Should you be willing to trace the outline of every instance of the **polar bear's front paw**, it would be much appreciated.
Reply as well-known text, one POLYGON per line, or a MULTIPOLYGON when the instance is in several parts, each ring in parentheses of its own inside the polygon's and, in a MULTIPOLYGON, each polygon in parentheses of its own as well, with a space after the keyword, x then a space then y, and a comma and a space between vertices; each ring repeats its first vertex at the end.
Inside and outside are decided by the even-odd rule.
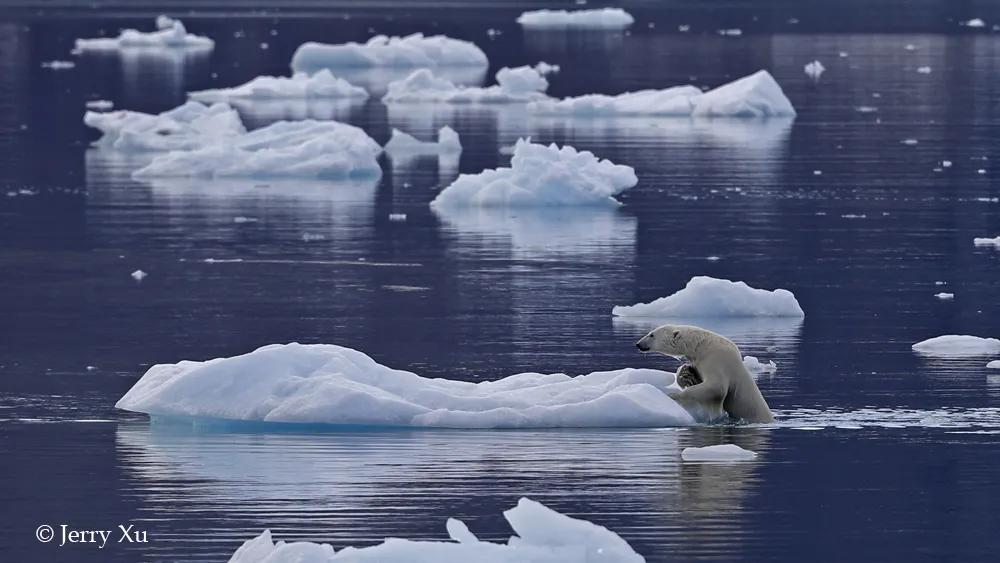
POLYGON ((702 383, 703 380, 697 370, 691 364, 684 364, 677 370, 676 380, 678 384, 682 389, 702 383))

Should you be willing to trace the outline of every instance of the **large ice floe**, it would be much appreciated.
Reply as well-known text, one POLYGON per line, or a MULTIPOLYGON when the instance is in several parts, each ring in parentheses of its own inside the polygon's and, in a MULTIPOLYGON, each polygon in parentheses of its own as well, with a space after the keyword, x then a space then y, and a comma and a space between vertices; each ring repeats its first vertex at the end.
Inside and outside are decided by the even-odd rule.
POLYGON ((253 177, 258 178, 307 178, 333 180, 370 178, 381 176, 381 168, 377 160, 382 148, 360 128, 339 122, 307 120, 303 121, 281 121, 222 142, 186 151, 173 151, 158 155, 146 166, 136 171, 133 176, 140 179, 171 177, 223 178, 253 177))
POLYGON ((766 290, 751 287, 744 282, 736 282, 704 276, 697 276, 690 279, 684 288, 668 296, 657 299, 649 303, 613 307, 612 315, 624 317, 686 318, 747 317, 777 317, 804 318, 804 312, 792 292, 784 289, 766 290))
POLYGON ((912 349, 918 353, 927 356, 949 358, 995 355, 1000 352, 1000 339, 992 338, 986 338, 968 335, 943 335, 922 341, 912 345, 912 349))
POLYGON ((325 44, 313 42, 304 43, 294 53, 291 63, 292 71, 311 73, 324 69, 334 70, 347 67, 362 68, 381 67, 434 68, 446 66, 466 66, 485 67, 489 64, 485 53, 473 43, 440 35, 425 37, 421 32, 403 37, 374 36, 365 43, 325 44))
POLYGON ((307 542, 274 542, 269 530, 243 544, 232 556, 228 563, 449 563, 454 562, 501 563, 641 563, 646 560, 634 551, 629 544, 618 535, 604 527, 585 520, 571 518, 528 498, 521 498, 516 507, 503 512, 504 516, 516 534, 505 543, 481 542, 462 521, 453 518, 447 519, 446 528, 451 541, 424 541, 389 538, 384 543, 364 548, 345 547, 338 552, 332 545, 307 542))
POLYGON ((549 82, 533 67, 523 66, 515 68, 501 68, 496 75, 497 85, 485 87, 465 86, 457 85, 445 78, 438 77, 430 69, 419 69, 404 79, 390 83, 382 99, 383 103, 416 102, 464 103, 521 103, 548 98, 545 94, 549 82))
POLYGON ((550 29, 607 29, 618 30, 626 28, 634 23, 634 18, 625 10, 618 8, 601 8, 603 9, 565 10, 551 10, 547 9, 523 12, 515 21, 527 28, 550 29))
POLYGON ((202 147, 244 135, 246 131, 238 113, 226 104, 205 105, 198 102, 189 102, 160 114, 150 114, 124 110, 108 112, 85 112, 84 123, 104 133, 97 143, 99 147, 125 152, 135 152, 189 150, 202 147))
POLYGON ((705 92, 692 85, 677 86, 659 90, 645 90, 614 95, 592 94, 555 100, 550 99, 531 102, 527 107, 532 114, 574 117, 674 116, 733 117, 793 117, 796 113, 791 103, 773 77, 765 69, 705 92))
POLYGON ((464 174, 438 194, 430 205, 436 209, 467 207, 534 207, 580 205, 603 206, 620 206, 614 196, 636 185, 638 181, 633 169, 628 166, 615 164, 605 159, 600 159, 588 151, 578 151, 571 146, 541 145, 520 138, 515 145, 511 166, 485 170, 477 174, 464 174))
POLYGON ((369 98, 366 89, 354 85, 346 80, 336 77, 327 68, 313 74, 297 73, 290 77, 259 76, 242 85, 230 88, 214 89, 191 92, 188 95, 191 99, 206 103, 225 102, 232 100, 257 100, 266 101, 295 99, 296 100, 353 98, 363 100, 369 98))
POLYGON ((128 111, 86 112, 84 122, 101 131, 104 136, 96 143, 98 147, 125 153, 148 152, 156 153, 151 162, 133 174, 137 178, 189 177, 194 178, 238 178, 243 177, 278 178, 356 179, 381 176, 381 169, 377 161, 382 148, 360 128, 335 121, 280 121, 247 133, 236 111, 226 104, 220 103, 208 106, 192 100, 177 108, 157 115, 128 111))
POLYGON ((236 357, 155 365, 116 403, 116 408, 149 414, 153 418, 331 425, 344 426, 478 428, 611 427, 662 427, 694 424, 694 419, 666 393, 677 389, 673 372, 627 368, 572 377, 564 374, 519 373, 496 381, 472 382, 428 378, 382 365, 360 351, 335 345, 273 344, 236 357))
POLYGON ((133 29, 123 29, 117 37, 82 39, 76 39, 75 46, 77 51, 98 50, 114 50, 126 48, 168 48, 199 49, 208 50, 214 48, 214 41, 209 38, 188 33, 185 27, 181 21, 162 15, 156 18, 156 24, 157 30, 152 32, 144 32, 133 29))

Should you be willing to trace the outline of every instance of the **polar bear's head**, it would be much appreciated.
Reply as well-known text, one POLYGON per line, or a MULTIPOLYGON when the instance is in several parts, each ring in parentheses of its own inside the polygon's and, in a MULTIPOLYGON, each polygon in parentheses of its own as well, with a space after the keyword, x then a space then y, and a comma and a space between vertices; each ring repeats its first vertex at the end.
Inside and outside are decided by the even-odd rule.
POLYGON ((643 352, 654 352, 678 358, 693 357, 696 353, 698 346, 704 341, 706 330, 686 325, 663 325, 653 330, 636 342, 636 347, 643 352))

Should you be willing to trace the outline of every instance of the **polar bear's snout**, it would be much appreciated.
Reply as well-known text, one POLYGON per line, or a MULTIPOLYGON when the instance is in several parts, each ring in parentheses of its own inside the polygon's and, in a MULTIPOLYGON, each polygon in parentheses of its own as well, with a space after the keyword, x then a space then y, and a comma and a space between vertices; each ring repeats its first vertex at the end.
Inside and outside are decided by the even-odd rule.
POLYGON ((652 340, 651 335, 647 334, 638 341, 635 344, 638 349, 643 352, 647 352, 651 350, 651 344, 652 340))

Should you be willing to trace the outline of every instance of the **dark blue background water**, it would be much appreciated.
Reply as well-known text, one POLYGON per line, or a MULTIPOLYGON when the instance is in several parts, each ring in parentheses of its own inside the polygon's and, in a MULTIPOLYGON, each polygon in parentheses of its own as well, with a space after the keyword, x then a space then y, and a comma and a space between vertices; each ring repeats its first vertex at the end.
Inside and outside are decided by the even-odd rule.
POLYGON ((911 343, 947 332, 1000 337, 1000 251, 973 247, 972 238, 1000 235, 996 176, 1000 57, 1000 9, 979 3, 694 3, 628 3, 637 20, 630 33, 523 33, 513 20, 529 4, 314 6, 276 11, 174 8, 192 31, 217 40, 210 57, 81 57, 70 71, 42 69, 40 62, 68 58, 74 39, 150 25, 156 10, 10 9, 0 12, 0 448, 0 545, 10 561, 224 560, 240 543, 269 526, 278 538, 365 546, 386 537, 443 538, 446 517, 462 517, 482 538, 499 539, 510 533, 499 514, 523 495, 615 529, 650 561, 993 561, 1000 548, 995 500, 1000 497, 1000 376, 984 367, 988 358, 930 362, 912 354, 911 343), (609 308, 671 294, 698 274, 793 290, 807 313, 801 326, 718 326, 748 353, 777 361, 779 371, 758 384, 783 421, 775 428, 711 428, 628 431, 418 432, 229 434, 155 427, 112 406, 151 363, 236 355, 271 342, 328 342, 359 348, 383 363, 434 377, 489 379, 527 370, 579 373, 630 366, 675 367, 664 360, 638 356, 631 345, 647 326, 612 321, 609 308), (86 99, 111 99, 118 108, 160 112, 181 103, 188 90, 239 84, 259 74, 285 74, 292 51, 304 40, 339 42, 417 30, 473 40, 490 55, 491 69, 545 60, 563 67, 551 80, 551 94, 613 93, 685 83, 713 86, 765 67, 775 76, 799 112, 794 124, 680 120, 550 121, 529 119, 513 110, 418 108, 388 110, 377 101, 342 108, 242 107, 250 124, 309 114, 349 120, 383 143, 394 126, 425 137, 445 122, 459 130, 465 148, 458 166, 433 159, 384 163, 385 175, 378 184, 140 183, 130 179, 131 164, 87 148, 96 135, 81 124, 86 99), (500 149, 523 136, 573 145, 635 168, 641 181, 612 212, 435 216, 426 203, 457 174, 507 164, 500 149), (109 529, 125 521, 149 530, 149 545, 97 548, 38 544, 33 531, 42 523, 109 529), (725 466, 680 463, 680 448, 735 442, 761 454, 754 463, 725 466), (828 68, 817 84, 801 71, 814 58, 828 68), (978 33, 959 27, 957 21, 979 16, 989 25, 978 33), (719 37, 714 29, 742 27, 742 37, 719 37), (150 275, 139 284, 128 275, 139 267, 150 275), (934 298, 939 290, 956 293, 953 302, 934 298), (205 258, 244 260, 238 263, 204 263, 205 258))

